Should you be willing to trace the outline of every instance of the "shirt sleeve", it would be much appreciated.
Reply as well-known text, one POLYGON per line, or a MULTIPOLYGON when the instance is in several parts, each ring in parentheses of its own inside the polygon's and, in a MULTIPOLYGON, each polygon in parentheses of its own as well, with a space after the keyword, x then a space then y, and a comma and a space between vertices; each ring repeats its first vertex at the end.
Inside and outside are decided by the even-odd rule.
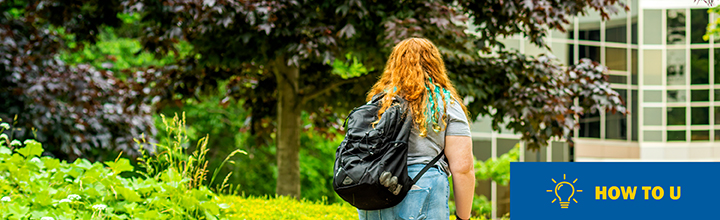
POLYGON ((448 118, 448 122, 445 136, 471 136, 468 119, 460 104, 453 100, 451 100, 449 105, 447 109, 448 118))

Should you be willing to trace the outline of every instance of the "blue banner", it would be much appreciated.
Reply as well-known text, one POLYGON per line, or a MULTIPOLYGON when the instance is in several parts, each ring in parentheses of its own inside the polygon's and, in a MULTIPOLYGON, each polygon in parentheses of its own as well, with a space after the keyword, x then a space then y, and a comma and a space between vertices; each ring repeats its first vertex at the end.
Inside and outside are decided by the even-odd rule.
POLYGON ((622 219, 720 219, 720 163, 704 162, 512 162, 511 166, 510 199, 510 218, 514 220, 537 219, 597 219, 601 220, 622 219))

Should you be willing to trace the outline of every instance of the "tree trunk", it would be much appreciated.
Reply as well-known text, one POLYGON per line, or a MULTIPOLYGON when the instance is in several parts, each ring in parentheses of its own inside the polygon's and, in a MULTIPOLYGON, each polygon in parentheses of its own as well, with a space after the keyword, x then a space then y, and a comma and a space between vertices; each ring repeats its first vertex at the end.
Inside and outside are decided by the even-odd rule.
POLYGON ((288 66, 285 59, 279 58, 275 65, 275 73, 277 81, 278 90, 277 131, 276 135, 277 145, 277 159, 278 173, 276 189, 276 194, 300 198, 300 166, 299 157, 301 118, 301 98, 298 92, 299 68, 295 66, 288 66))

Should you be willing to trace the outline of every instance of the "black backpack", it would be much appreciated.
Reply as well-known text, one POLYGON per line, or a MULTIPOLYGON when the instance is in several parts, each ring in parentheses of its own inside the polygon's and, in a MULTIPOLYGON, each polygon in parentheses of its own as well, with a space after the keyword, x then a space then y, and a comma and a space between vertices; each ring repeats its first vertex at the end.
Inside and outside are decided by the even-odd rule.
POLYGON ((408 176, 407 165, 408 140, 412 127, 412 117, 407 109, 405 100, 396 96, 393 100, 393 104, 383 113, 380 121, 373 127, 372 123, 377 120, 377 113, 381 106, 382 95, 376 95, 369 103, 354 109, 348 116, 345 122, 346 126, 346 135, 337 150, 334 166, 333 188, 338 195, 355 207, 365 210, 376 210, 394 206, 401 202, 414 183, 431 167, 440 159, 443 154, 436 156, 413 180, 408 176))

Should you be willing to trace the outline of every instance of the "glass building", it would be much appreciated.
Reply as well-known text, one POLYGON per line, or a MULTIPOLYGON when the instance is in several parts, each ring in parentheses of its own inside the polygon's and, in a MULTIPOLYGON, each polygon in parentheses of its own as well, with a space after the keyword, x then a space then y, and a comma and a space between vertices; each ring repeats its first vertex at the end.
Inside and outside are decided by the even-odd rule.
MULTIPOLYGON (((573 65, 583 58, 589 58, 607 66, 611 87, 621 95, 629 111, 630 115, 613 114, 602 111, 579 117, 579 127, 574 131, 575 145, 571 150, 562 140, 554 141, 551 146, 538 152, 521 150, 521 161, 720 161, 720 39, 712 37, 708 40, 703 39, 708 23, 720 17, 714 14, 708 14, 708 4, 691 0, 624 0, 631 10, 612 15, 610 20, 603 21, 597 12, 589 11, 587 16, 573 18, 566 28, 569 32, 552 31, 547 39, 552 50, 538 48, 520 36, 504 39, 505 45, 531 55, 550 53, 554 55, 565 65, 573 65)), ((472 126, 475 156, 480 160, 500 156, 519 143, 519 135, 506 131, 492 131, 489 118, 480 118, 472 126)), ((486 195, 494 202, 493 216, 501 216, 509 211, 509 192, 507 188, 489 181, 478 184, 477 193, 486 195)))

